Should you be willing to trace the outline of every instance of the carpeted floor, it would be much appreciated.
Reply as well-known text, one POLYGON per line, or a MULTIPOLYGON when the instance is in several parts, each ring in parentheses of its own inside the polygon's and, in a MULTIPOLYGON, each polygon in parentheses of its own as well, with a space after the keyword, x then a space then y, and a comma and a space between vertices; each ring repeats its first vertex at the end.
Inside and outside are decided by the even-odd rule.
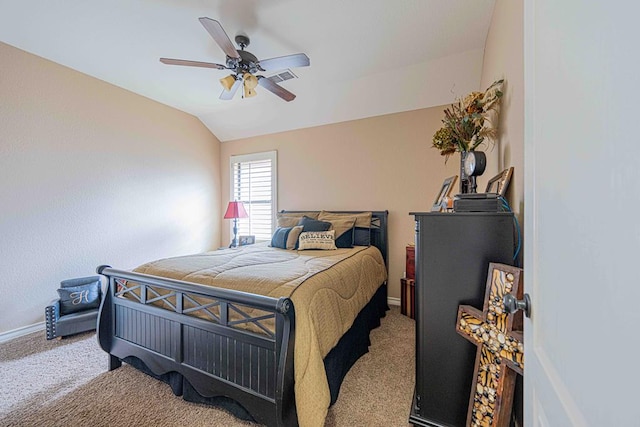
MULTIPOLYGON (((169 386, 143 374, 127 365, 107 373, 107 356, 99 347, 94 333, 87 333, 57 341, 46 341, 43 331, 0 344, 0 426, 213 426, 251 426, 256 424, 241 421, 222 410, 187 402, 173 395, 169 386)), ((382 321, 382 326, 372 331, 370 352, 362 357, 347 374, 337 402, 329 411, 325 426, 407 426, 414 385, 415 322, 401 314, 395 306, 382 321)))

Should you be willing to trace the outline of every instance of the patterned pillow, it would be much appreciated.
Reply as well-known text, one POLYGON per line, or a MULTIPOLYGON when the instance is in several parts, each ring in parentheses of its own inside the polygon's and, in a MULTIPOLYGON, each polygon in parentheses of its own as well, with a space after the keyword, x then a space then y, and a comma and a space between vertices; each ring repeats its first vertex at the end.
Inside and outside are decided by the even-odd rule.
POLYGON ((298 238, 303 229, 303 226, 296 226, 292 227, 281 227, 277 228, 272 237, 270 246, 273 247, 290 250, 295 249, 298 242, 298 238))
POLYGON ((57 290, 60 298, 60 314, 64 315, 99 307, 100 303, 100 280, 89 284, 78 286, 61 288, 57 290))
POLYGON ((329 250, 333 250, 337 249, 335 243, 335 230, 329 230, 331 231, 309 232, 300 233, 298 250, 308 250, 312 249, 329 250))

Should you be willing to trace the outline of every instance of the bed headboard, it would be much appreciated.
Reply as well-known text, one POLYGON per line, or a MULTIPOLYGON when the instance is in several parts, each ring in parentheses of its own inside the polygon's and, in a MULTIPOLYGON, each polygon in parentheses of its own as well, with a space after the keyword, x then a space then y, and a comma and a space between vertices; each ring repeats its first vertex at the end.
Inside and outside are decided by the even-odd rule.
MULTIPOLYGON (((384 259, 386 266, 388 270, 388 234, 387 230, 388 220, 388 210, 382 211, 372 211, 371 240, 371 244, 380 250, 384 259)), ((285 213, 308 212, 318 212, 320 211, 305 210, 307 211, 297 210, 282 210, 281 212, 285 213)), ((366 210, 361 210, 359 211, 329 211, 327 212, 340 213, 351 213, 370 212, 366 210)))

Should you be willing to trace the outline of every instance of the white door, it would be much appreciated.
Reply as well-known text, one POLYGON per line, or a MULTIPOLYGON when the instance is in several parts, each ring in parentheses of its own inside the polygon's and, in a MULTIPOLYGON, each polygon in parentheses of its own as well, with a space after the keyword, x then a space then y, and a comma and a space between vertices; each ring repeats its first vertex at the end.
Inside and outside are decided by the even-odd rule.
POLYGON ((532 297, 532 317, 525 324, 525 426, 640 426, 640 4, 629 1, 525 0, 525 290, 532 297))

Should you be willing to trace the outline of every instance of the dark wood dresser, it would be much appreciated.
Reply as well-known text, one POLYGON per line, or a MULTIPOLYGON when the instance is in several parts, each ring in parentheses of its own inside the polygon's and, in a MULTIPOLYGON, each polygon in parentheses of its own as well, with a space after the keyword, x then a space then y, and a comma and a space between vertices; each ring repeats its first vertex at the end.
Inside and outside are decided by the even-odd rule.
POLYGON ((416 219, 415 273, 416 323, 416 387, 409 422, 419 426, 465 426, 473 376, 476 347, 455 332, 458 305, 467 304, 482 310, 489 263, 494 262, 512 265, 514 249, 514 219, 512 213, 411 213, 416 219))

